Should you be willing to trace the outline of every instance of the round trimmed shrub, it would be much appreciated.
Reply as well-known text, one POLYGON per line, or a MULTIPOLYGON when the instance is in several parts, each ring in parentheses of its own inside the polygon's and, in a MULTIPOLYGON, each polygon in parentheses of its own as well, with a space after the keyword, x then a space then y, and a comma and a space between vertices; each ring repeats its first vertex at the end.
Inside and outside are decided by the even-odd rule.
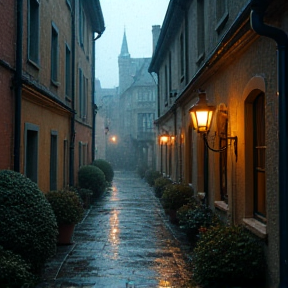
POLYGON ((78 183, 80 187, 80 188, 91 189, 93 193, 93 197, 96 198, 100 196, 105 190, 106 186, 106 179, 103 171, 99 168, 93 165, 86 165, 88 166, 83 166, 79 169, 78 176, 78 183))
POLYGON ((154 186, 155 184, 155 180, 163 175, 158 171, 151 169, 147 170, 146 169, 145 175, 145 179, 147 183, 151 186, 154 186))
POLYGON ((46 194, 46 198, 50 204, 56 217, 56 219, 58 226, 64 224, 77 224, 82 220, 84 211, 82 200, 76 191, 64 190, 62 191, 51 191, 46 194))
POLYGON ((169 210, 177 210, 190 201, 194 194, 194 192, 193 188, 188 185, 182 184, 168 184, 170 185, 166 185, 161 199, 163 204, 164 209, 169 210))
POLYGON ((14 254, 13 252, 6 250, 0 245, 0 265, 1 269, 0 278, 1 287, 4 288, 32 287, 35 287, 37 278, 31 272, 31 267, 22 259, 20 255, 14 254))
POLYGON ((98 160, 94 160, 92 164, 93 165, 101 169, 103 172, 105 176, 106 181, 111 183, 114 177, 114 172, 112 167, 110 163, 105 160, 101 159, 96 159, 98 160))
POLYGON ((161 198, 163 194, 164 190, 166 186, 166 185, 171 184, 172 184, 172 180, 168 179, 170 178, 162 177, 160 177, 155 180, 154 188, 155 196, 159 198, 161 198))
POLYGON ((47 259, 56 253, 57 224, 55 216, 50 205, 43 194, 35 183, 21 174, 10 170, 2 170, 0 173, 0 232, 0 243, 6 250, 10 250, 17 254, 21 255, 24 260, 32 266, 32 271, 39 272, 47 259))
POLYGON ((193 278, 196 282, 204 287, 215 287, 215 282, 219 287, 234 286, 238 286, 252 285, 254 287, 263 284, 263 275, 265 275, 265 259, 262 244, 258 238, 251 234, 248 230, 241 226, 215 226, 208 229, 206 232, 202 233, 200 239, 197 243, 196 247, 193 252, 193 278))

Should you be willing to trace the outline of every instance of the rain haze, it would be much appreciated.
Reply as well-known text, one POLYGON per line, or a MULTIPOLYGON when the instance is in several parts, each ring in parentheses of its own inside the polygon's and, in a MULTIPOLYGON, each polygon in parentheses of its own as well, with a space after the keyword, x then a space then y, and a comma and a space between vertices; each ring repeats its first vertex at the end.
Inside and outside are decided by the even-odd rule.
POLYGON ((129 52, 132 57, 152 57, 152 25, 162 25, 169 2, 169 0, 104 0, 100 1, 106 29, 100 39, 96 40, 96 77, 100 80, 102 88, 112 88, 118 86, 118 56, 120 53, 123 36, 125 29, 127 39, 129 52))

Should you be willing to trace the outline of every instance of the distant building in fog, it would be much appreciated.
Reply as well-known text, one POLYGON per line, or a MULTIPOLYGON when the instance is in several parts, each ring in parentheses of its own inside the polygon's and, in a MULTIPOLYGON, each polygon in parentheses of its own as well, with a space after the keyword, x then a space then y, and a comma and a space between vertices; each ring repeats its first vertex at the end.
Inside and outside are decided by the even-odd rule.
MULTIPOLYGON (((96 135, 96 145, 98 145, 98 155, 103 154, 101 146, 105 147, 106 155, 106 159, 111 162, 115 169, 122 169, 133 170, 140 166, 154 167, 155 163, 153 162, 155 151, 155 136, 154 123, 157 107, 156 103, 157 95, 157 79, 147 72, 152 58, 131 58, 128 48, 128 45, 125 30, 120 53, 118 57, 119 79, 119 85, 118 89, 112 89, 113 93, 107 89, 101 89, 100 82, 96 88, 97 98, 97 105, 101 107, 99 96, 103 98, 106 103, 107 110, 99 108, 98 127, 101 120, 102 128, 109 128, 104 131, 105 139, 102 139, 102 145, 96 135), (116 143, 110 139, 114 134, 117 138, 116 143)), ((153 26, 153 50, 154 50, 160 31, 160 26, 153 26)))

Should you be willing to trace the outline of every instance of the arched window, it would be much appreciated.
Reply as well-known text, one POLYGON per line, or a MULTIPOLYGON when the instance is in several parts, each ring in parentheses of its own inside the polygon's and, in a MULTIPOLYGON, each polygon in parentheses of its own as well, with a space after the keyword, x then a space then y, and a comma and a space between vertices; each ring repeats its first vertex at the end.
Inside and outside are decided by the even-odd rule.
POLYGON ((245 131, 246 157, 246 194, 248 206, 246 212, 246 217, 253 217, 265 223, 266 221, 266 180, 265 163, 266 161, 265 156, 266 152, 265 135, 265 95, 263 92, 254 90, 245 102, 245 131))

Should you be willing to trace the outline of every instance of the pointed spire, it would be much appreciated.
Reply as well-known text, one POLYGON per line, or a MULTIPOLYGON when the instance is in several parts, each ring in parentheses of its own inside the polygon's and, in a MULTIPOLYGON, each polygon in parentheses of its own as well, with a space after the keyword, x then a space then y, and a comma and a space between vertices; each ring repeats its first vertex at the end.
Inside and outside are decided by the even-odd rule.
POLYGON ((126 28, 124 28, 124 33, 122 43, 121 52, 119 56, 122 57, 130 57, 129 51, 128 50, 128 46, 126 36, 126 28))

